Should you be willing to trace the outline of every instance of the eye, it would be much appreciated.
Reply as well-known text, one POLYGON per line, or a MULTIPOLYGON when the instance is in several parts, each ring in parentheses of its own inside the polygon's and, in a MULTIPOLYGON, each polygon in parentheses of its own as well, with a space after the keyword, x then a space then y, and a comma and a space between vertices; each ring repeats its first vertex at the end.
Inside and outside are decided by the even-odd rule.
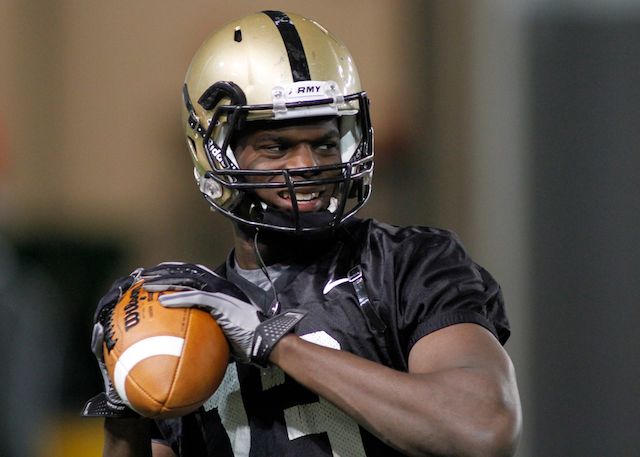
POLYGON ((325 142, 315 145, 315 150, 319 153, 325 155, 332 155, 337 154, 339 149, 339 145, 338 143, 333 141, 328 141, 330 142, 325 142))
POLYGON ((287 145, 280 143, 275 143, 269 142, 271 143, 266 143, 258 145, 256 149, 264 152, 270 155, 280 155, 284 154, 287 148, 287 145))
POLYGON ((326 144, 322 144, 317 146, 317 149, 322 150, 332 149, 336 148, 337 145, 332 143, 328 143, 326 144))

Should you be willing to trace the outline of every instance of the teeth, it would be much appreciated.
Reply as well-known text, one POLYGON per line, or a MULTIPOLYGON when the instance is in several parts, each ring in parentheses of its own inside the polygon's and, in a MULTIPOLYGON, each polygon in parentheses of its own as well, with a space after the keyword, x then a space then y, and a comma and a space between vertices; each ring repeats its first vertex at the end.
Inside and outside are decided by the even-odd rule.
POLYGON ((295 194, 298 201, 307 201, 312 200, 319 197, 319 192, 314 192, 309 194, 297 193, 295 194))
MULTIPOLYGON (((310 193, 295 193, 296 200, 299 201, 309 201, 318 198, 320 193, 318 192, 314 192, 310 193)), ((283 192, 282 194, 281 192, 281 197, 286 199, 290 199, 290 196, 288 192, 283 192)))

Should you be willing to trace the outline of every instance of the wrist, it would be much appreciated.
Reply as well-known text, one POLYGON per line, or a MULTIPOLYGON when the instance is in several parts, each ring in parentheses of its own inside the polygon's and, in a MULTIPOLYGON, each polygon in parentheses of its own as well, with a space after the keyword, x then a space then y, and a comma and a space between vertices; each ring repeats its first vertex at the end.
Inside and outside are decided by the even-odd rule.
POLYGON ((291 346, 294 345, 299 338, 296 334, 291 333, 284 336, 275 346, 271 353, 269 358, 270 362, 278 366, 280 366, 281 361, 287 357, 286 354, 291 346))
POLYGON ((260 323, 255 329, 252 343, 251 354, 251 363, 262 367, 266 367, 272 362, 271 357, 273 351, 285 336, 289 335, 300 320, 303 319, 306 313, 305 311, 292 310, 281 313, 260 323))

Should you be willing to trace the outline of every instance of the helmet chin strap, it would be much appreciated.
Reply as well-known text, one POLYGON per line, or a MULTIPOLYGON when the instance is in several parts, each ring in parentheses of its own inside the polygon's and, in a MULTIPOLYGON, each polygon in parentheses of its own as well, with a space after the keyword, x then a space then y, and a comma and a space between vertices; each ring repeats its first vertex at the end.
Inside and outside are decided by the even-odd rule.
POLYGON ((289 226, 294 227, 299 231, 303 231, 306 229, 312 229, 321 226, 328 226, 334 221, 335 215, 327 210, 312 212, 298 212, 296 217, 291 213, 275 209, 266 205, 256 204, 252 204, 250 211, 250 216, 253 221, 264 224, 276 226, 289 226))
POLYGON ((258 242, 258 238, 259 230, 260 229, 256 228, 253 240, 253 245, 256 258, 261 270, 269 282, 271 286, 273 293, 273 302, 269 310, 269 316, 277 314, 279 312, 280 306, 278 294, 274 283, 269 273, 266 265, 263 259, 259 249, 258 242))

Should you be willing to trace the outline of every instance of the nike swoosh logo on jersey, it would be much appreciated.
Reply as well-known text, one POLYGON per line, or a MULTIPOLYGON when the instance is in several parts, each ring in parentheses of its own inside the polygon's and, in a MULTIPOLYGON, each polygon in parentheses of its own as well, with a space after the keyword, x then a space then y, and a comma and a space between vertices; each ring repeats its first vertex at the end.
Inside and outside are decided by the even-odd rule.
POLYGON ((340 279, 329 281, 325 286, 323 290, 323 295, 325 295, 335 287, 346 282, 350 282, 349 278, 340 278, 340 279))

